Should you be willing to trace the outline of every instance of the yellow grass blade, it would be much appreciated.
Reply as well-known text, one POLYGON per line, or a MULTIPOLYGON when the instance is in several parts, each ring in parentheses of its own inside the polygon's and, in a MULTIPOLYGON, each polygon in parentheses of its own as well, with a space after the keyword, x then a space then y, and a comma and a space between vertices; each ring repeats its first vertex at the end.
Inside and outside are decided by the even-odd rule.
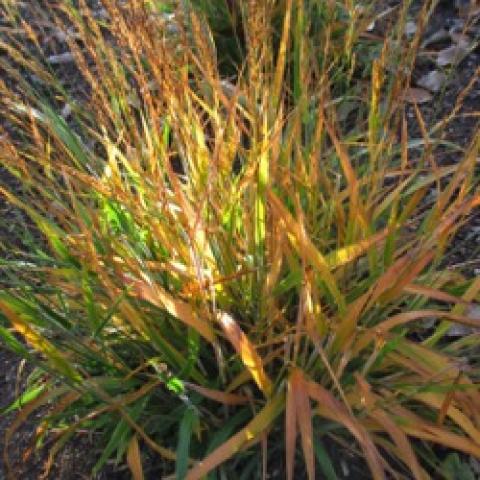
POLYGON ((346 246, 328 254, 325 258, 326 262, 331 269, 334 269, 353 261, 368 252, 371 248, 385 239, 391 232, 391 228, 385 228, 385 229, 367 238, 352 245, 346 246))
POLYGON ((248 423, 248 425, 224 443, 203 460, 197 463, 187 474, 186 480, 200 480, 212 470, 230 458, 243 448, 247 443, 252 444, 261 440, 261 434, 269 428, 275 419, 281 412, 284 407, 285 399, 283 395, 277 395, 267 403, 263 409, 248 423))
MULTIPOLYGON (((455 405, 455 392, 453 395, 452 401, 447 407, 445 415, 455 422, 476 444, 480 446, 480 431, 474 424, 471 419, 464 414, 455 405)), ((425 392, 417 394, 413 397, 431 407, 437 409, 440 413, 444 404, 444 399, 449 395, 450 391, 446 394, 439 394, 431 392, 425 392)), ((455 390, 455 386, 453 385, 453 393, 455 390)))
POLYGON ((67 357, 60 352, 54 345, 32 327, 27 320, 23 319, 21 315, 17 314, 5 301, 0 300, 0 311, 5 315, 17 332, 21 334, 29 344, 33 346, 38 351, 43 353, 46 357, 48 361, 52 363, 62 374, 75 381, 81 380, 81 376, 72 368, 67 357))
POLYGON ((265 372, 263 362, 256 350, 238 324, 230 315, 224 312, 218 312, 217 319, 223 330, 227 338, 235 349, 244 364, 260 389, 267 397, 271 396, 273 390, 273 386, 271 381, 265 372))

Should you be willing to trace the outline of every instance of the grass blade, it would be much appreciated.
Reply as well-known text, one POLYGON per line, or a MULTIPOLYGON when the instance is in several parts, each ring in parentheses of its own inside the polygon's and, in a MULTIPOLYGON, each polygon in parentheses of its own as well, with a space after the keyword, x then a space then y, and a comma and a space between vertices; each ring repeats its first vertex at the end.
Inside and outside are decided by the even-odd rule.
POLYGON ((175 473, 177 480, 183 480, 187 474, 189 462, 190 444, 192 434, 198 421, 198 414, 195 408, 189 406, 186 410, 181 422, 179 430, 179 436, 176 453, 177 458, 176 463, 176 468, 175 473))
POLYGON ((268 401, 264 408, 240 431, 229 439, 190 470, 185 478, 188 480, 199 480, 219 465, 229 459, 243 447, 248 442, 256 442, 260 441, 262 433, 268 429, 275 419, 281 412, 284 407, 285 399, 282 395, 277 395, 268 401))

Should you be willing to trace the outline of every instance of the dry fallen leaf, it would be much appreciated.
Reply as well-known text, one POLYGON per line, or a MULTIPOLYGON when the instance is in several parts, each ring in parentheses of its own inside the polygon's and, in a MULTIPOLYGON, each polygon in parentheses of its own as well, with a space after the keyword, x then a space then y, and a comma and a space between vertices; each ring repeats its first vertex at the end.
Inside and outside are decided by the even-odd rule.
POLYGON ((427 37, 422 43, 422 48, 425 48, 433 44, 444 41, 449 39, 449 33, 446 29, 442 28, 438 30, 437 30, 427 37))
POLYGON ((467 49, 459 45, 453 45, 439 52, 436 61, 437 65, 442 67, 454 64, 459 62, 467 53, 467 49))
POLYGON ((453 42, 459 47, 467 50, 470 45, 471 41, 470 37, 464 33, 460 31, 460 32, 455 29, 451 29, 449 32, 450 37, 453 42))
POLYGON ((403 97, 404 101, 411 103, 415 103, 420 104, 428 102, 433 98, 432 94, 428 90, 421 88, 410 87, 405 90, 403 97))
POLYGON ((434 70, 424 75, 416 82, 418 86, 426 89, 432 92, 438 92, 442 87, 444 85, 447 78, 445 74, 437 70, 434 70))

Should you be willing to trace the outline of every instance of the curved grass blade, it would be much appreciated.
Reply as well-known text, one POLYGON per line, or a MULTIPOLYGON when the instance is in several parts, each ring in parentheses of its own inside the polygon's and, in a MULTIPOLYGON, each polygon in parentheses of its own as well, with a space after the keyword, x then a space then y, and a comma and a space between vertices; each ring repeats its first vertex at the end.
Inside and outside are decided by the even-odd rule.
POLYGON ((159 285, 140 280, 126 279, 128 283, 134 290, 138 297, 149 302, 158 307, 164 309, 170 314, 184 323, 198 331, 203 337, 211 343, 215 342, 215 333, 211 325, 198 317, 198 316, 188 303, 175 298, 162 288, 159 285))
POLYGON ((366 460, 370 468, 374 480, 385 480, 385 475, 384 468, 382 464, 382 458, 369 435, 362 425, 353 417, 350 414, 343 405, 339 402, 324 388, 320 385, 311 381, 307 381, 307 385, 309 396, 318 402, 318 413, 322 416, 324 416, 338 422, 348 429, 357 440, 365 455, 366 460))
POLYGON ((239 451, 248 443, 257 442, 261 440, 261 434, 269 428, 283 409, 285 404, 285 400, 284 395, 279 394, 269 400, 263 409, 240 431, 211 453, 203 460, 199 462, 190 470, 185 478, 187 480, 199 480, 215 468, 233 456, 239 451))
POLYGON ((251 343, 248 338, 238 325, 236 321, 228 314, 224 312, 218 313, 217 318, 227 338, 235 349, 260 389, 267 397, 271 396, 273 390, 273 386, 271 381, 265 372, 263 362, 261 358, 256 351, 255 347, 251 343))
POLYGON ((129 467, 132 474, 132 480, 143 480, 144 478, 141 456, 137 435, 134 435, 131 439, 127 451, 127 463, 129 467))

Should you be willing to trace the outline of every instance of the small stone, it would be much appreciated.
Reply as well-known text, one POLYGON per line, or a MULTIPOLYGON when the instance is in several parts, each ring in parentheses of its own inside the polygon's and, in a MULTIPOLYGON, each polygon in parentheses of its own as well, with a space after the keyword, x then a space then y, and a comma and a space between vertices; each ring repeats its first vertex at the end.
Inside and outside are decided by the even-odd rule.
POLYGON ((417 30, 417 26, 416 22, 410 21, 408 21, 405 25, 405 34, 407 37, 408 38, 412 38, 415 34, 417 30))
POLYGON ((420 104, 431 101, 433 97, 429 91, 421 88, 410 87, 406 89, 403 95, 404 102, 420 104))
POLYGON ((449 34, 453 42, 459 47, 467 50, 471 43, 471 40, 469 36, 452 28, 451 30, 450 28, 449 34))
POLYGON ((47 62, 53 65, 71 63, 75 61, 75 59, 72 53, 70 52, 66 52, 64 53, 47 57, 47 62))
POLYGON ((451 65, 460 62, 467 52, 466 48, 464 48, 459 45, 453 45, 439 52, 436 61, 437 65, 442 67, 451 65))
POLYGON ((433 70, 423 76, 416 82, 418 86, 422 87, 432 92, 438 92, 442 87, 444 85, 447 78, 445 74, 437 70, 433 70))

